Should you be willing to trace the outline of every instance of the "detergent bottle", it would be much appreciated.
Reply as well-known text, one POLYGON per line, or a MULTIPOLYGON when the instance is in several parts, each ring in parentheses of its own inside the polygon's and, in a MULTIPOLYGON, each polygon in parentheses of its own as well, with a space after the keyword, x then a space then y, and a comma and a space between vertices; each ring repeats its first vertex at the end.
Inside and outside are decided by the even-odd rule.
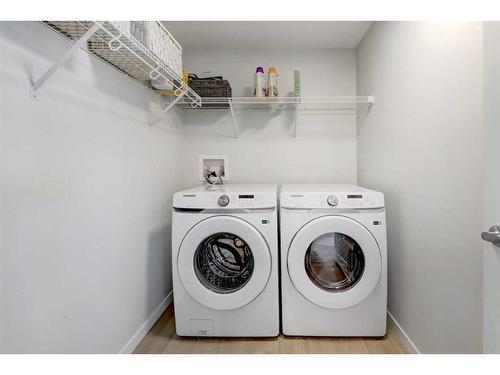
POLYGON ((269 67, 268 71, 267 88, 267 96, 270 97, 278 97, 278 74, 276 73, 276 69, 273 67, 269 67))
POLYGON ((257 97, 265 97, 266 95, 265 79, 263 67, 259 66, 256 70, 254 78, 254 96, 257 97))

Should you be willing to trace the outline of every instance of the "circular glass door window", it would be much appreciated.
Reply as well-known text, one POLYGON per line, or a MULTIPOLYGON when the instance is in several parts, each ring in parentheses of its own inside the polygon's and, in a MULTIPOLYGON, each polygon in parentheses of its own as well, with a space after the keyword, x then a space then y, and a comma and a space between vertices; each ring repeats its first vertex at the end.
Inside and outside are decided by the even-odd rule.
POLYGON ((365 266, 365 259, 362 249, 354 239, 347 235, 342 233, 326 233, 314 240, 309 246, 305 255, 305 266, 307 274, 313 283, 321 289, 331 292, 339 292, 347 290, 351 288, 361 279, 365 266))
POLYGON ((229 233, 218 233, 210 236, 203 240, 196 250, 194 257, 194 265, 197 277, 203 285, 214 292, 223 294, 235 292, 243 287, 250 279, 252 275, 254 267, 254 259, 251 250, 245 241, 236 235, 229 233))

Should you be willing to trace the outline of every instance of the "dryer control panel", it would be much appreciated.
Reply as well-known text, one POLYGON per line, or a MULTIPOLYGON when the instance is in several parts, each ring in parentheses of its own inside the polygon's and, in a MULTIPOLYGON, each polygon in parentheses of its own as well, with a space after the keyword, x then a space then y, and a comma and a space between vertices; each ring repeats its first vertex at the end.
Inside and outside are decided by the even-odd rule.
POLYGON ((281 192, 280 199, 280 207, 289 208, 316 209, 324 208, 347 209, 372 209, 384 207, 384 197, 383 193, 366 189, 352 185, 313 185, 309 186, 305 185, 284 185, 281 192))

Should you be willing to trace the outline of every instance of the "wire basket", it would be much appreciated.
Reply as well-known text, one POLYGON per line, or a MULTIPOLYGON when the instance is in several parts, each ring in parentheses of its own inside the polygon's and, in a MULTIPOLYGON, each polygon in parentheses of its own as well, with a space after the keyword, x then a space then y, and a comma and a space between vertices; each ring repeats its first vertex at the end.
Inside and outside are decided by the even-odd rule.
MULTIPOLYGON (((130 35, 167 66, 178 76, 182 78, 182 48, 167 30, 163 26, 159 21, 109 21, 108 23, 116 30, 116 34, 130 35)), ((109 43, 112 38, 102 30, 98 30, 87 42, 87 49, 92 53, 138 80, 145 82, 149 82, 156 88, 172 89, 172 84, 161 77, 151 81, 150 69, 145 69, 144 65, 135 57, 131 54, 124 53, 118 50, 110 49, 109 43)), ((44 21, 47 25, 73 40, 79 39, 94 23, 93 21, 44 21)))
MULTIPOLYGON (((180 77, 182 77, 182 48, 179 44, 159 21, 130 21, 130 34, 162 60, 180 77)), ((169 82, 159 79, 152 81, 152 86, 158 89, 168 90, 172 89, 172 85, 169 82)))

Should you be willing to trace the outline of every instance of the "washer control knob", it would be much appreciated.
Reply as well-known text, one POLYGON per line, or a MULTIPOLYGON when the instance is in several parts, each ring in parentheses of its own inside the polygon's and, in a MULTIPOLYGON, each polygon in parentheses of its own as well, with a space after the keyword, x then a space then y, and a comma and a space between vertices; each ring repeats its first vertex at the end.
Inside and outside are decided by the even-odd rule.
POLYGON ((229 197, 226 195, 222 195, 218 198, 218 202, 219 206, 224 207, 228 205, 229 203, 229 197))
POLYGON ((328 205, 333 206, 337 206, 338 202, 338 198, 334 195, 330 195, 327 197, 327 201, 328 205))

